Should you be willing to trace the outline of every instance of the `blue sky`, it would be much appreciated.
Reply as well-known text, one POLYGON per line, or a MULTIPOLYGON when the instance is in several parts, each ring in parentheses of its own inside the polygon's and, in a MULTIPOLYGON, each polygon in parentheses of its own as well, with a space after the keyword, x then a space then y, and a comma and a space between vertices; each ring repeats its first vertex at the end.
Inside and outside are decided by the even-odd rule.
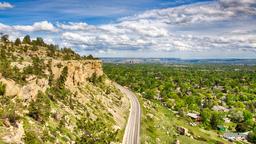
MULTIPOLYGON (((200 2, 200 0, 141 0, 10 0, 4 2, 8 2, 15 7, 1 11, 0 17, 1 16, 0 23, 17 24, 31 24, 38 21, 46 20, 50 22, 71 22, 79 22, 84 21, 89 24, 94 24, 96 25, 113 22, 120 17, 132 15, 146 10, 162 8, 173 7, 181 5, 189 4, 197 2, 200 2)), ((208 1, 206 0, 201 0, 202 1, 208 1)))
POLYGON ((0 0, 0 32, 9 34, 11 39, 18 37, 22 38, 26 34, 30 34, 33 38, 38 37, 44 37, 46 42, 58 44, 63 47, 71 47, 81 54, 92 54, 101 57, 167 57, 190 58, 256 58, 256 30, 255 26, 256 20, 256 0, 149 0, 51 0, 0 0))

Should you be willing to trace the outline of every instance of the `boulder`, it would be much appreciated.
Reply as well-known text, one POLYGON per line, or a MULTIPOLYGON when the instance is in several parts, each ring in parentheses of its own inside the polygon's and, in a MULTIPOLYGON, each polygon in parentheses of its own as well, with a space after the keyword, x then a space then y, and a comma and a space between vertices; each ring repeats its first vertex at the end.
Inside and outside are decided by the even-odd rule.
POLYGON ((19 93, 21 88, 19 88, 21 87, 14 82, 16 81, 11 80, 7 80, 3 78, 1 80, 0 78, 0 82, 1 82, 6 85, 5 95, 7 96, 14 97, 12 96, 17 96, 19 93))

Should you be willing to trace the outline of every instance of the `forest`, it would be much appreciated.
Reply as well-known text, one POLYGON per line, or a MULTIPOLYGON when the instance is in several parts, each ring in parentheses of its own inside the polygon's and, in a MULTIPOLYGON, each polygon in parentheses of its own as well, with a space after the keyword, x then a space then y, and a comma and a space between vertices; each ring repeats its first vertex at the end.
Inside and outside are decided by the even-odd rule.
POLYGON ((193 113, 198 114, 201 118, 199 125, 202 129, 217 131, 220 126, 226 127, 227 131, 236 132, 249 132, 248 140, 254 143, 256 142, 256 126, 255 122, 256 106, 256 66, 236 65, 212 64, 208 64, 201 65, 197 64, 193 65, 177 65, 167 64, 163 65, 159 64, 104 64, 104 70, 108 77, 122 85, 129 87, 134 91, 142 95, 143 98, 151 101, 152 102, 160 102, 166 109, 170 109, 174 112, 177 112, 179 116, 186 117, 187 113, 193 113), (230 122, 226 122, 227 119, 230 122))

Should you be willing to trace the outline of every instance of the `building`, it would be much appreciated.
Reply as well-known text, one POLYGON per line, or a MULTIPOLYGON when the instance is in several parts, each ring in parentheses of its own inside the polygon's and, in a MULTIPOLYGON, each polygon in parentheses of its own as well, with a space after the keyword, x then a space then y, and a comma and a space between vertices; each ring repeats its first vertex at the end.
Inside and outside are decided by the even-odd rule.
POLYGON ((188 113, 187 116, 188 116, 194 120, 196 121, 200 121, 201 119, 200 115, 195 113, 188 113))
POLYGON ((230 140, 231 141, 237 141, 246 140, 247 136, 248 136, 248 132, 244 133, 234 133, 226 132, 228 133, 224 133, 223 137, 226 139, 230 140))
POLYGON ((231 110, 222 106, 214 106, 213 105, 212 110, 216 111, 220 111, 227 112, 231 110))

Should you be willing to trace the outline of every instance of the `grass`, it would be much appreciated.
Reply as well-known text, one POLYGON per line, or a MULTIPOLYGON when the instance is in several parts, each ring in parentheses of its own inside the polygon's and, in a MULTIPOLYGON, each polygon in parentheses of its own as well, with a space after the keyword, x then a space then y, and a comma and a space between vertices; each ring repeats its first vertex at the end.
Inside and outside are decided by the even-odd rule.
POLYGON ((139 98, 142 107, 142 111, 143 115, 142 114, 141 140, 142 144, 145 143, 158 144, 156 143, 167 144, 173 143, 177 140, 179 140, 181 144, 182 143, 205 144, 214 144, 218 142, 222 142, 223 143, 228 144, 229 142, 217 136, 219 135, 214 131, 207 131, 202 129, 198 127, 193 127, 189 125, 187 121, 183 118, 179 118, 172 112, 160 104, 160 102, 156 101, 149 101, 142 98, 139 98), (176 131, 176 126, 179 126, 187 128, 190 134, 192 134, 194 138, 189 138, 191 137, 179 135, 176 131))

